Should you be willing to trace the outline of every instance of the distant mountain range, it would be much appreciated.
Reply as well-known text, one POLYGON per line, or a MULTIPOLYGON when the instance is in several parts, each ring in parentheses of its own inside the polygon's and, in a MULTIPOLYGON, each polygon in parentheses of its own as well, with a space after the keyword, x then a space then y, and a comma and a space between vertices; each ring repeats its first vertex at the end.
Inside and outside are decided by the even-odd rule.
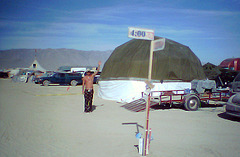
POLYGON ((36 58, 40 65, 47 70, 56 70, 61 66, 96 66, 98 65, 98 61, 102 61, 102 65, 105 65, 104 64, 111 54, 112 52, 111 50, 107 51, 86 51, 71 49, 67 49, 61 48, 63 49, 18 49, 4 50, 0 50, 0 69, 17 68, 27 68, 32 64, 35 59, 36 58))

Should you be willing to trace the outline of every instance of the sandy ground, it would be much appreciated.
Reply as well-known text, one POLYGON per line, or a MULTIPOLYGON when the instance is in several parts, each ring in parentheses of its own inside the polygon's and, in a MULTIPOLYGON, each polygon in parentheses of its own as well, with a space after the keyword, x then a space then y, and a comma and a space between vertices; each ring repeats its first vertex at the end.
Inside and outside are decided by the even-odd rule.
MULTIPOLYGON (((75 157, 136 157, 140 156, 137 151, 138 141, 135 136, 137 130, 144 134, 144 129, 140 126, 145 126, 145 112, 135 113, 120 107, 123 104, 112 101, 104 100, 97 96, 97 85, 95 85, 95 95, 94 99, 95 111, 89 114, 83 113, 83 97, 80 92, 82 86, 73 87, 67 86, 53 86, 45 87, 33 84, 15 83, 10 80, 0 80, 0 157, 67 157, 65 156, 75 157)), ((176 109, 154 110, 150 112, 150 127, 152 128, 154 139, 151 143, 149 157, 228 157, 239 157, 240 151, 240 120, 226 115, 223 107, 210 107, 206 108, 202 108, 198 111, 193 112, 176 109)))

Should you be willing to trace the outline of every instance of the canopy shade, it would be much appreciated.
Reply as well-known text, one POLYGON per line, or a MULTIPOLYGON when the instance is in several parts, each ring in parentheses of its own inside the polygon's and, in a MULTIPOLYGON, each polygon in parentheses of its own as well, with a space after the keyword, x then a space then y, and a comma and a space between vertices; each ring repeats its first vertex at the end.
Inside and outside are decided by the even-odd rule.
MULTIPOLYGON (((165 48, 162 50, 154 52, 153 59, 152 80, 158 80, 156 81, 167 80, 173 80, 190 81, 194 79, 205 79, 205 75, 200 61, 196 55, 192 52, 190 48, 186 46, 176 42, 169 39, 165 39, 165 48)), ((103 68, 100 79, 103 80, 146 80, 148 77, 148 72, 150 49, 150 45, 151 41, 143 40, 133 39, 116 48, 106 62, 103 68)), ((155 37, 155 40, 161 38, 159 37, 155 37)))

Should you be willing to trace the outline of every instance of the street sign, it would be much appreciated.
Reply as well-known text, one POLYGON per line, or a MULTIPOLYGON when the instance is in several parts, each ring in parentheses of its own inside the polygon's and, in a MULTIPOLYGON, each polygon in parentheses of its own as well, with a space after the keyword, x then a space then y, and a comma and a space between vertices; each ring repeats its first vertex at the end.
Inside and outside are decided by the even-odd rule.
POLYGON ((162 50, 165 48, 165 38, 161 38, 161 39, 154 40, 153 43, 154 41, 153 46, 153 51, 157 51, 162 50))
POLYGON ((154 40, 154 30, 148 29, 138 28, 132 27, 128 27, 128 37, 131 38, 139 39, 148 40, 154 40))

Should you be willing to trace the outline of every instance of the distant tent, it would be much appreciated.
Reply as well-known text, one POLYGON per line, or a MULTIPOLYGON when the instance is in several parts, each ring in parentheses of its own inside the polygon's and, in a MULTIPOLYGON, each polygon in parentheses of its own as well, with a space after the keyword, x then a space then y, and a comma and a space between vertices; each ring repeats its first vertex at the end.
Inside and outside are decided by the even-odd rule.
POLYGON ((213 64, 209 63, 208 63, 204 65, 203 66, 204 72, 207 78, 209 79, 213 79, 213 80, 217 78, 217 76, 221 74, 220 68, 217 66, 213 64))
MULTIPOLYGON (((140 95, 145 89, 146 84, 144 82, 148 77, 148 69, 150 49, 150 41, 133 39, 116 48, 106 62, 104 66, 100 77, 99 86, 99 96, 103 98, 108 99, 120 101, 125 101, 129 102, 142 96, 140 95)), ((205 79, 205 75, 200 61, 196 55, 192 52, 190 48, 186 46, 176 42, 169 39, 165 39, 165 47, 163 50, 155 51, 153 58, 153 64, 152 79, 155 83, 155 90, 183 90, 187 88, 191 88, 191 81, 195 79, 205 79)), ((155 37, 155 40, 161 38, 159 37, 155 37)))
POLYGON ((43 68, 36 59, 35 59, 29 68, 29 70, 40 71, 44 72, 47 70, 43 68))

